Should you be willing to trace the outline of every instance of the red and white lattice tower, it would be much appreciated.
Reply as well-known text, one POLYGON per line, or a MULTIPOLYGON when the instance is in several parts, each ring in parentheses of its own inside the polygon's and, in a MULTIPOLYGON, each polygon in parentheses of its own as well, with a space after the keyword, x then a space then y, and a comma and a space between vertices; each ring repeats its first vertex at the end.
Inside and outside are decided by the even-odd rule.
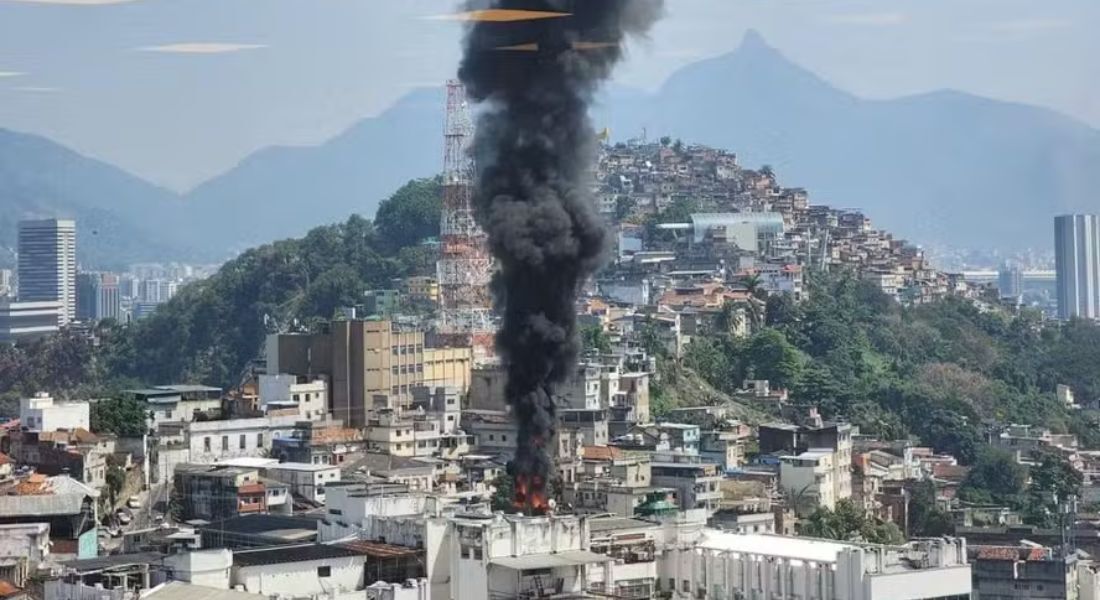
POLYGON ((474 163, 469 151, 473 130, 464 85, 452 79, 447 83, 441 228, 440 233, 440 255, 437 265, 441 310, 438 332, 447 345, 474 347, 475 356, 485 356, 491 353, 494 332, 490 287, 492 264, 486 235, 475 221, 472 203, 472 185, 474 174, 474 163))

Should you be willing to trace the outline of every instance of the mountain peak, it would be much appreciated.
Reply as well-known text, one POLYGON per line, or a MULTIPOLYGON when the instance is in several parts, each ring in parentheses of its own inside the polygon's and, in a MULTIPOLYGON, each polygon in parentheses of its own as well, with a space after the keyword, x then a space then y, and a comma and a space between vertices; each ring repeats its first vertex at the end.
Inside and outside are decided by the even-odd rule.
POLYGON ((739 47, 739 51, 747 51, 760 50, 775 51, 775 49, 769 44, 758 30, 750 28, 745 32, 739 47))

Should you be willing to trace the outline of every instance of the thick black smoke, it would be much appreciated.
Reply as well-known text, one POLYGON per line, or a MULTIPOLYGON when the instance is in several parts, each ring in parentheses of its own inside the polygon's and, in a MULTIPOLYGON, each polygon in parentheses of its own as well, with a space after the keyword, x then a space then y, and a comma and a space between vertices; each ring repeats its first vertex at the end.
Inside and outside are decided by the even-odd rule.
POLYGON ((477 21, 469 28, 459 75, 471 98, 483 105, 473 145, 478 169, 475 192, 476 209, 499 267, 496 284, 498 306, 503 309, 503 325, 497 337, 497 347, 507 370, 507 394, 519 427, 518 449, 511 467, 517 481, 516 503, 527 508, 541 509, 553 466, 547 448, 554 438, 556 420, 553 394, 574 370, 579 352, 574 305, 580 285, 602 263, 606 235, 594 207, 589 181, 595 158, 595 134, 586 112, 595 92, 621 57, 626 36, 644 34, 661 13, 662 0, 482 0, 469 8, 563 12, 565 17, 505 23, 477 21))

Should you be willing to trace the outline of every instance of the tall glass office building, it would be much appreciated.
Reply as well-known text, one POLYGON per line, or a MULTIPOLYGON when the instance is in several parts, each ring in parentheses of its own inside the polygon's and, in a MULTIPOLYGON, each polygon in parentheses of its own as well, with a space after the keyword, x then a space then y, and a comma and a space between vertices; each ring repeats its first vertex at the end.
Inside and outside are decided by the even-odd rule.
POLYGON ((59 325, 66 325, 76 318, 76 226, 74 220, 47 219, 23 221, 19 222, 18 245, 18 296, 20 301, 57 301, 61 303, 59 325))
POLYGON ((1100 215, 1075 214, 1055 217, 1055 250, 1057 281, 1057 296, 1059 317, 1065 319, 1076 317, 1100 319, 1100 215))

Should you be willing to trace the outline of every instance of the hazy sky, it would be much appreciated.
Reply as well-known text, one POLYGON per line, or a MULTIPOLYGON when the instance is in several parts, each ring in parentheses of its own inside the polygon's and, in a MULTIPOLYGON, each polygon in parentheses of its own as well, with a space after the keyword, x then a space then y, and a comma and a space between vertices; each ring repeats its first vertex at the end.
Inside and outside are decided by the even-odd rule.
MULTIPOLYGON (((0 0, 0 127, 42 134, 170 188, 183 190, 228 169, 252 151, 268 145, 318 143, 364 117, 376 114, 413 87, 438 84, 454 73, 461 30, 455 23, 421 18, 453 11, 456 0, 0 0)), ((655 89, 673 70, 697 59, 734 50, 746 29, 755 28, 789 57, 845 89, 867 97, 889 97, 944 88, 1051 107, 1100 128, 1100 0, 667 0, 668 13, 650 39, 636 45, 618 77, 619 83, 655 89)))

